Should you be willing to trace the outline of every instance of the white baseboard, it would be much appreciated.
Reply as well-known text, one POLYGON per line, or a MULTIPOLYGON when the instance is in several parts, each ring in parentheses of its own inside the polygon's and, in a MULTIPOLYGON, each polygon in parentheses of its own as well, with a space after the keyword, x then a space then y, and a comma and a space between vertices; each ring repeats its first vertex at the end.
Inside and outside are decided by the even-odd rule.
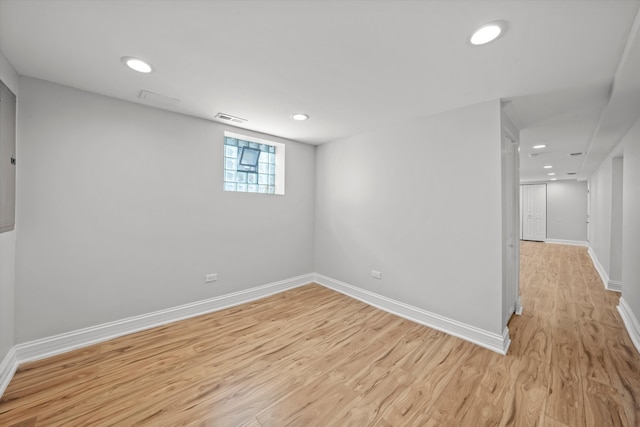
POLYGON ((623 297, 620 297, 619 301, 618 310, 623 320, 628 333, 630 336, 638 352, 640 352, 640 323, 638 319, 631 310, 623 297))
POLYGON ((501 335, 489 332, 365 290, 338 281, 325 276, 313 273, 300 276, 217 297, 90 327, 16 345, 12 347, 0 364, 0 397, 5 390, 19 365, 59 354, 136 332, 242 304, 314 282, 364 302, 380 309, 407 319, 468 341, 501 354, 506 354, 510 344, 509 332, 506 327, 501 335))
POLYGON ((16 371, 18 366, 17 362, 16 357, 15 347, 12 347, 0 363, 0 397, 2 396, 12 378, 16 371))
POLYGON ((336 291, 398 316, 460 338, 503 355, 507 353, 510 343, 508 328, 506 327, 501 335, 489 332, 457 321, 389 298, 345 283, 320 274, 315 274, 315 282, 336 291))
POLYGON ((59 354, 132 333, 246 303, 307 284, 313 282, 314 274, 304 275, 233 293, 162 310, 90 327, 24 343, 15 345, 4 359, 0 368, 0 397, 19 365, 59 354))
POLYGON ((607 284, 607 287, 605 287, 609 290, 618 292, 622 292, 622 282, 620 281, 612 280, 610 279, 607 284))
POLYGON ((518 295, 515 306, 515 314, 519 316, 522 315, 523 311, 523 308, 520 295, 519 297, 518 295))
POLYGON ((559 239, 548 239, 544 242, 546 243, 555 244, 559 244, 575 246, 579 246, 588 247, 588 242, 584 241, 569 240, 559 239))
POLYGON ((608 290, 609 277, 606 271, 597 258, 596 254, 590 246, 588 252, 591 258, 592 262, 602 281, 604 287, 608 290))

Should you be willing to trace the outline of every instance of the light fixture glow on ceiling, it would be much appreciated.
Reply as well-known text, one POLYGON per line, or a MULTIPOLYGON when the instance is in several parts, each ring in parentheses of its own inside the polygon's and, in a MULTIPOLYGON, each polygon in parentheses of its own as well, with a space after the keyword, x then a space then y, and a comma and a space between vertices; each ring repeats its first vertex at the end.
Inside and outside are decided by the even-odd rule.
POLYGON ((291 117, 293 120, 302 121, 309 119, 309 115, 301 113, 295 113, 297 114, 293 114, 291 117))
POLYGON ((470 36, 469 41, 470 44, 478 46, 479 45, 483 45, 495 40, 504 34, 506 30, 506 22, 502 21, 496 21, 484 25, 479 28, 470 36))
POLYGON ((556 179, 558 178, 552 178, 549 180, 554 181, 558 180, 556 179))
POLYGON ((554 166, 550 165, 546 165, 542 167, 545 169, 550 169, 554 166))
POLYGON ((547 146, 543 144, 539 144, 541 145, 537 145, 533 146, 533 149, 539 149, 544 148, 547 146))
POLYGON ((121 62, 131 69, 138 72, 143 73, 150 73, 153 71, 153 67, 145 61, 138 58, 130 57, 122 57, 121 62))
POLYGON ((557 175, 553 172, 547 174, 550 176, 552 176, 557 175))

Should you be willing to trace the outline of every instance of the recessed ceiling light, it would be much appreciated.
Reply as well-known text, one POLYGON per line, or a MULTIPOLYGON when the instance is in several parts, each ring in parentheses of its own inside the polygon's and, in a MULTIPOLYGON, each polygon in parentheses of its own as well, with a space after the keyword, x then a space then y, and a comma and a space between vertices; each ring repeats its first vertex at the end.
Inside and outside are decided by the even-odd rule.
POLYGON ((547 174, 550 176, 557 175, 553 172, 547 174))
POLYGON ((554 166, 550 165, 546 165, 542 167, 545 169, 550 169, 554 166))
POLYGON ((475 45, 483 45, 490 42, 495 40, 504 34, 507 26, 505 21, 496 21, 484 25, 479 28, 472 34, 468 40, 470 44, 475 45))
POLYGON ((293 120, 302 121, 309 119, 309 115, 301 113, 295 113, 297 114, 293 114, 291 117, 293 120))
POLYGON ((122 57, 121 62, 131 69, 138 72, 143 73, 149 73, 153 71, 153 69, 151 65, 145 61, 138 58, 130 57, 122 57))
POLYGON ((556 179, 558 178, 552 178, 549 180, 554 181, 558 180, 556 179))
POLYGON ((533 146, 533 149, 539 149, 544 148, 547 146, 543 144, 540 145, 537 145, 533 146))

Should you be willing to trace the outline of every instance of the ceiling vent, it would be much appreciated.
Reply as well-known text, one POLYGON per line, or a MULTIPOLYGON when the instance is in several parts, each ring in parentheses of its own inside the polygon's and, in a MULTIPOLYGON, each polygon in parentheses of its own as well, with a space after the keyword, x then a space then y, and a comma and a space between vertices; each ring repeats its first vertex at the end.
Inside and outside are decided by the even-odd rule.
POLYGON ((528 156, 531 158, 536 158, 546 154, 548 154, 548 152, 537 152, 533 153, 530 153, 528 156))
POLYGON ((224 113, 219 113, 214 117, 219 120, 240 124, 245 122, 248 120, 226 114, 224 113))
POLYGON ((176 105, 180 103, 180 99, 173 98, 148 91, 142 89, 139 94, 138 98, 147 102, 162 105, 176 105))
POLYGON ((567 175, 577 175, 577 173, 575 172, 568 172, 567 175))
POLYGON ((569 156, 572 157, 578 157, 583 155, 585 153, 581 152, 573 152, 575 153, 570 153, 569 156))

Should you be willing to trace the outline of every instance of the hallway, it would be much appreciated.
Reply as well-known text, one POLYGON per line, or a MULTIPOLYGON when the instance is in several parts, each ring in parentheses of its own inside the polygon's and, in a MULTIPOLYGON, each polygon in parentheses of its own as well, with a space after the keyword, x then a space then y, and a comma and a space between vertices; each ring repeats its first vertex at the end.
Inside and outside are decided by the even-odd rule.
POLYGON ((509 355, 528 357, 549 365, 548 388, 545 411, 547 425, 583 426, 640 425, 640 357, 629 337, 616 307, 620 294, 605 290, 585 247, 559 245, 524 241, 521 245, 521 292, 524 315, 512 317, 509 326, 512 342, 509 355))

